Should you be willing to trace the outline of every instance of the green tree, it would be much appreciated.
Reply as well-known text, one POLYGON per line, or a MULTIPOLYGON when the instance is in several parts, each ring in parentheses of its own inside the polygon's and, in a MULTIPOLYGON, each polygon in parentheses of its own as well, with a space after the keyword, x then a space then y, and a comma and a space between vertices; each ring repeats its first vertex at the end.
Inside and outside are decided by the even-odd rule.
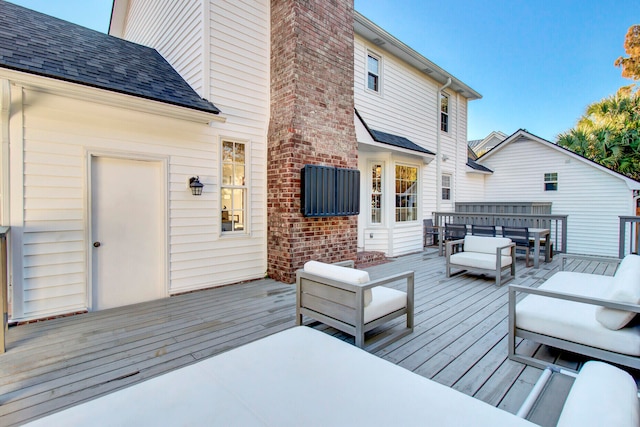
MULTIPOLYGON (((563 133, 558 136, 558 144, 609 168, 640 181, 640 90, 634 90, 635 83, 619 89, 616 95, 611 96, 588 106, 585 113, 579 120, 575 128, 563 133)), ((622 76, 636 81, 640 80, 640 25, 634 25, 629 28, 625 38, 624 47, 628 57, 620 57, 614 62, 615 66, 622 68, 622 76)))
POLYGON ((575 128, 563 133, 558 136, 558 144, 571 150, 602 165, 619 172, 636 180, 640 180, 640 92, 621 92, 595 103, 587 107, 586 113, 580 119, 575 128))
POLYGON ((628 30, 625 39, 624 45, 625 51, 629 56, 625 58, 621 56, 614 63, 615 66, 622 68, 622 76, 634 80, 640 80, 640 25, 632 25, 628 30))

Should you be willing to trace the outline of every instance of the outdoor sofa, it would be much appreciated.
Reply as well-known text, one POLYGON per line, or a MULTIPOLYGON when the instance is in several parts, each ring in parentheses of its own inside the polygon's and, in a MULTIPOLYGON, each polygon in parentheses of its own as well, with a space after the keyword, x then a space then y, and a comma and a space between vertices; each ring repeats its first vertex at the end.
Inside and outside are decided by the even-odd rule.
POLYGON ((414 272, 410 271, 371 281, 367 271, 355 269, 353 260, 332 264, 309 260, 296 274, 296 325, 302 325, 304 316, 314 319, 355 337, 355 346, 362 348, 365 344, 365 333, 395 318, 406 316, 406 327, 376 343, 368 349, 373 352, 412 332, 414 324, 414 272), (404 291, 384 286, 401 281, 404 291))
MULTIPOLYGON (((303 326, 292 328, 199 362, 133 385, 35 421, 31 426, 103 426, 126 425, 146 426, 169 425, 253 426, 287 427, 292 426, 481 426, 502 427, 534 426, 533 423, 412 372, 320 331, 303 326)), ((638 405, 636 384, 628 373, 609 365, 596 362, 584 368, 574 383, 557 426, 613 426, 622 427, 638 425, 638 405)))
MULTIPOLYGON (((540 367, 548 365, 534 358, 516 353, 516 341, 517 337, 614 363, 640 369, 640 323, 635 319, 640 310, 640 256, 631 254, 622 260, 613 276, 575 272, 558 271, 538 288, 513 285, 509 287, 509 357, 514 360, 540 367), (518 294, 527 294, 518 303, 518 294)), ((561 255, 561 266, 565 265, 568 255, 561 255)), ((602 258, 594 258, 599 261, 607 261, 602 258)), ((620 262, 610 258, 608 262, 620 262)))
POLYGON ((451 277, 452 268, 462 269, 462 271, 471 270, 494 274, 496 286, 500 286, 503 283, 512 279, 515 277, 515 245, 510 239, 502 237, 493 237, 468 235, 461 239, 446 242, 446 277, 451 277), (510 275, 503 281, 502 272, 509 269, 510 275), (458 246, 462 246, 462 250, 457 252, 455 250, 458 246))

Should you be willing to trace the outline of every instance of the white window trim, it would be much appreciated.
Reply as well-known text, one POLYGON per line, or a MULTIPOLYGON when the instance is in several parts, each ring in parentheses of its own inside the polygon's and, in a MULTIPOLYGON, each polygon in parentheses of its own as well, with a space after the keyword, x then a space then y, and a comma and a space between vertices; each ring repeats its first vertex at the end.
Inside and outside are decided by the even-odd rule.
POLYGON ((386 199, 388 199, 387 170, 385 161, 377 160, 369 160, 368 165, 369 178, 368 181, 368 218, 367 222, 370 227, 381 227, 385 225, 385 221, 387 216, 385 211, 386 207, 386 199), (372 168, 375 165, 381 165, 382 169, 381 176, 381 188, 380 213, 381 217, 379 223, 372 222, 372 213, 371 200, 373 193, 372 189, 373 185, 373 178, 371 174, 372 168))
POLYGON ((441 192, 439 196, 441 200, 441 201, 449 203, 452 202, 453 198, 453 174, 448 172, 443 172, 441 175, 441 192), (449 188, 449 199, 444 199, 442 193, 445 188, 449 188), (445 176, 449 178, 449 185, 448 187, 444 185, 444 180, 445 176))
POLYGON ((421 212, 422 178, 421 180, 422 170, 421 165, 408 162, 400 161, 394 163, 391 173, 393 178, 392 183, 392 206, 393 212, 392 219, 393 223, 397 226, 409 225, 414 224, 420 221, 421 212), (396 192, 395 188, 396 172, 396 166, 404 166, 418 169, 417 170, 416 179, 416 212, 415 219, 410 221, 396 221, 396 192))
POLYGON ((219 198, 216 207, 216 211, 219 219, 218 230, 219 237, 230 238, 236 238, 245 237, 251 234, 251 225, 252 221, 251 212, 251 167, 251 145, 250 140, 246 140, 232 137, 227 137, 221 136, 219 139, 219 147, 218 151, 219 159, 219 171, 218 190, 219 198), (241 187, 245 189, 244 201, 245 203, 245 225, 243 230, 237 231, 222 231, 222 188, 241 188, 238 186, 231 186, 223 185, 223 142, 243 143, 245 146, 245 185, 241 187))
POLYGON ((451 116, 450 112, 451 108, 451 98, 449 94, 445 92, 442 92, 441 94, 439 110, 440 110, 440 114, 439 127, 440 132, 448 133, 450 132, 451 124, 451 116), (447 118, 447 130, 443 130, 442 127, 442 114, 445 114, 446 114, 447 118), (445 98, 448 100, 447 103, 447 112, 443 113, 442 108, 442 99, 446 99, 445 98))
POLYGON ((383 89, 383 56, 370 50, 365 51, 365 58, 364 71, 365 69, 364 78, 364 87, 366 92, 378 95, 382 95, 383 89), (369 88, 368 83, 369 70, 368 65, 368 60, 369 56, 378 60, 378 91, 369 88))
POLYGON ((543 189, 545 192, 556 191, 557 193, 559 186, 559 176, 558 172, 549 172, 543 174, 543 189), (551 190, 547 190, 547 184, 551 184, 554 183, 556 188, 551 190), (555 175, 555 180, 547 180, 547 175, 555 175))

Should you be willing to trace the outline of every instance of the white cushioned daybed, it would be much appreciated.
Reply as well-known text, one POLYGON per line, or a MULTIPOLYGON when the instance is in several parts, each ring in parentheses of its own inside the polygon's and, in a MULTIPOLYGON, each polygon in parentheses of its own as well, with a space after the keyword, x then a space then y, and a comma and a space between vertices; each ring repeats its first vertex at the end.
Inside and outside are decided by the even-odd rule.
POLYGON ((365 344, 365 333, 395 318, 406 316, 406 327, 371 345, 369 351, 374 352, 413 331, 414 287, 414 272, 410 271, 371 281, 368 272, 355 269, 353 260, 332 264, 315 261, 308 261, 302 270, 296 272, 296 325, 303 325, 303 315, 354 336, 356 346, 362 348, 365 344), (404 291, 384 286, 395 282, 404 282, 404 291))
POLYGON ((633 320, 640 309, 640 255, 628 255, 622 261, 613 277, 594 274, 563 271, 557 272, 537 289, 513 285, 509 287, 509 358, 540 367, 547 365, 534 358, 516 353, 515 342, 516 336, 558 348, 635 368, 640 368, 640 323, 633 320), (517 293, 529 294, 516 303, 517 293))
MULTIPOLYGON (((307 327, 295 327, 216 356, 117 391, 35 421, 31 426, 156 426, 160 425, 261 426, 285 427, 290 426, 511 426, 534 426, 530 422, 400 367, 326 334, 307 327)), ((585 419, 596 425, 637 426, 637 404, 635 384, 629 375, 606 365, 606 378, 615 378, 596 390, 597 394, 609 395, 607 387, 615 387, 616 402, 604 412, 600 405, 586 406, 590 390, 583 390, 587 397, 577 394, 574 402, 560 420, 564 426, 587 425, 577 422, 585 419), (626 423, 621 423, 618 411, 626 415, 626 423), (635 400, 635 423, 633 418, 635 400)))
POLYGON ((515 277, 515 245, 509 238, 466 235, 464 239, 449 241, 446 244, 446 277, 450 277, 452 268, 462 269, 462 271, 471 270, 480 271, 484 273, 489 272, 495 275, 496 279, 496 285, 498 286, 515 277), (501 273, 506 270, 510 270, 510 274, 504 281, 501 273), (454 249, 462 245, 462 251, 454 253, 454 249))

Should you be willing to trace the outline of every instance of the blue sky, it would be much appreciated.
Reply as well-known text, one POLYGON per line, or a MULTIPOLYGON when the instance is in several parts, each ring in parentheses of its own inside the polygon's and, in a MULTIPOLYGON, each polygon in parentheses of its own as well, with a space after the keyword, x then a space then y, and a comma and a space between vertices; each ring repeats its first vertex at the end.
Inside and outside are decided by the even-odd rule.
MULTIPOLYGON (((452 0, 444 1, 418 0, 355 0, 355 9, 396 37, 482 94, 484 98, 469 103, 468 139, 481 139, 495 129, 510 134, 521 128, 554 142, 557 134, 572 128, 589 104, 615 93, 618 88, 632 82, 621 77, 619 69, 613 66, 614 59, 625 54, 623 44, 627 29, 634 24, 640 24, 640 10, 637 0, 452 0)), ((104 32, 108 29, 112 0, 11 0, 17 4, 104 32)))

